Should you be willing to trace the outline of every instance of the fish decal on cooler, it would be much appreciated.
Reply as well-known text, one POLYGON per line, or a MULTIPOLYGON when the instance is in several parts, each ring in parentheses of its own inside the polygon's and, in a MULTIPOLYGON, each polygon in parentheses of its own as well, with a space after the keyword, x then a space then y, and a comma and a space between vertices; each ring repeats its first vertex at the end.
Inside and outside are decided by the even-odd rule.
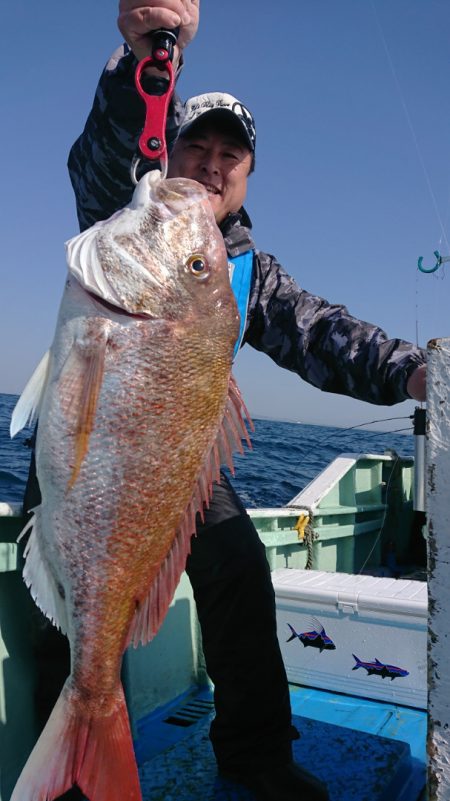
POLYGON ((68 279, 64 291, 53 344, 18 401, 11 424, 12 436, 38 413, 36 461, 42 499, 28 526, 24 577, 38 606, 68 637, 71 650, 71 672, 50 717, 16 784, 11 801, 52 801, 76 784, 90 801, 142 801, 120 672, 123 653, 129 644, 148 643, 163 620, 183 570, 198 515, 208 503, 222 462, 232 467, 232 450, 242 451, 242 439, 248 439, 245 407, 231 372, 234 345, 239 332, 239 316, 229 280, 226 250, 204 187, 193 181, 178 178, 165 180, 155 171, 143 175, 128 206, 67 242, 68 279))
POLYGON ((356 670, 359 668, 365 668, 367 671, 367 675, 378 675, 383 678, 389 678, 393 680, 400 677, 405 677, 409 675, 409 671, 399 667, 381 662, 377 658, 372 662, 367 662, 360 660, 354 653, 352 655, 356 662, 356 663, 351 670, 356 670))
POLYGON ((287 623, 292 635, 288 638, 287 643, 297 638, 302 642, 305 647, 311 647, 318 648, 321 652, 324 650, 335 650, 336 646, 332 640, 327 634, 322 624, 316 618, 312 618, 312 623, 316 627, 312 630, 300 633, 297 633, 292 625, 287 623))

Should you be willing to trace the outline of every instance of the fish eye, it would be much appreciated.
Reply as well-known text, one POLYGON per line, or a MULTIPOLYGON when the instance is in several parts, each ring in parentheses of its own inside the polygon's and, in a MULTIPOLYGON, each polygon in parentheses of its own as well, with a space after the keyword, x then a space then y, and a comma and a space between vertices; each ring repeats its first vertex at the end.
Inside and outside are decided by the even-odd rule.
POLYGON ((186 264, 187 268, 196 278, 205 280, 209 276, 210 272, 209 265, 206 257, 201 254, 195 253, 190 256, 187 260, 186 264))

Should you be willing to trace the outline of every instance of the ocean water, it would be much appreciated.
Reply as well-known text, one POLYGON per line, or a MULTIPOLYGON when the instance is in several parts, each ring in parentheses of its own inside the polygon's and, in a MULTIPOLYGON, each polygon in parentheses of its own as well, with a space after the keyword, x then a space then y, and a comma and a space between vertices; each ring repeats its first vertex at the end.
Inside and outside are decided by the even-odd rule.
MULTIPOLYGON (((411 434, 374 431, 363 429, 347 429, 257 418, 254 422, 256 430, 252 436, 252 450, 245 449, 247 454, 235 458, 236 475, 233 482, 244 503, 248 508, 263 507, 274 507, 286 504, 336 456, 344 452, 361 452, 382 453, 389 449, 394 450, 401 456, 413 456, 414 448, 411 420, 398 420, 398 428, 410 427, 411 434)), ((23 430, 11 441, 9 434, 9 425, 11 413, 17 400, 17 396, 0 393, 0 502, 18 502, 22 501, 30 460, 29 438, 33 434, 31 429, 23 430)), ((378 410, 374 406, 374 419, 378 410)))

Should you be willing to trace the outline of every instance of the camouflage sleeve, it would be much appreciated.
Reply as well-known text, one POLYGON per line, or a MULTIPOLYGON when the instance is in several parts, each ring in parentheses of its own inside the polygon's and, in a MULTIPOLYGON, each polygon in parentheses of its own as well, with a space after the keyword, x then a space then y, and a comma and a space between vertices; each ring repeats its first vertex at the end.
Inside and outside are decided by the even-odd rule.
POLYGON ((413 370, 425 361, 425 352, 410 343, 399 339, 389 339, 382 329, 351 316, 345 306, 332 304, 301 289, 272 256, 258 253, 255 259, 255 276, 245 341, 257 349, 266 353, 279 365, 296 373, 311 384, 325 391, 342 394, 375 404, 390 405, 407 399, 406 383, 413 370))
MULTIPOLYGON (((99 220, 106 218, 129 202, 134 188, 130 176, 130 165, 137 148, 138 139, 144 123, 144 104, 135 87, 134 76, 137 61, 127 45, 122 45, 113 55, 102 73, 95 95, 93 105, 82 133, 71 148, 68 161, 69 174, 75 194, 80 229, 84 230, 99 220)), ((183 108, 178 97, 174 94, 169 111, 165 138, 169 147, 176 136, 183 108)), ((152 90, 156 94, 163 92, 167 81, 153 78, 152 90)))

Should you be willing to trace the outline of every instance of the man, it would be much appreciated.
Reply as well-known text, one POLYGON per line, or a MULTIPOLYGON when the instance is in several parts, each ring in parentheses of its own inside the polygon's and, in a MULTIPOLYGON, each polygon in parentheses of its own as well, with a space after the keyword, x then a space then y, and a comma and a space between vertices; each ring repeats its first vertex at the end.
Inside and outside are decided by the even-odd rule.
MULTIPOLYGON (((254 165, 255 131, 252 114, 232 96, 215 93, 191 99, 184 109, 175 98, 168 120, 167 136, 170 147, 169 176, 184 176, 201 182, 206 188, 231 260, 246 256, 250 269, 250 287, 242 308, 248 307, 243 332, 243 341, 268 354, 277 364, 293 371, 320 389, 347 394, 373 403, 392 404, 410 397, 425 400, 425 369, 423 353, 408 342, 389 340, 382 330, 352 317, 344 306, 333 305, 300 289, 272 256, 256 251, 249 232, 251 223, 243 207, 248 177, 254 165)), ((208 672, 215 685, 216 716, 211 727, 211 738, 220 771, 249 786, 260 801, 326 801, 328 794, 324 785, 292 763, 292 730, 288 686, 276 635, 274 596, 264 549, 245 509, 225 477, 215 488, 211 505, 197 531, 187 566, 197 605, 208 672)), ((134 87, 135 62, 150 53, 150 31, 163 27, 181 27, 174 60, 194 36, 198 22, 198 3, 187 0, 121 0, 119 26, 128 45, 113 57, 102 76, 84 132, 71 149, 69 165, 81 229, 105 218, 129 201, 133 190, 129 169, 143 123, 143 105, 134 87)))

